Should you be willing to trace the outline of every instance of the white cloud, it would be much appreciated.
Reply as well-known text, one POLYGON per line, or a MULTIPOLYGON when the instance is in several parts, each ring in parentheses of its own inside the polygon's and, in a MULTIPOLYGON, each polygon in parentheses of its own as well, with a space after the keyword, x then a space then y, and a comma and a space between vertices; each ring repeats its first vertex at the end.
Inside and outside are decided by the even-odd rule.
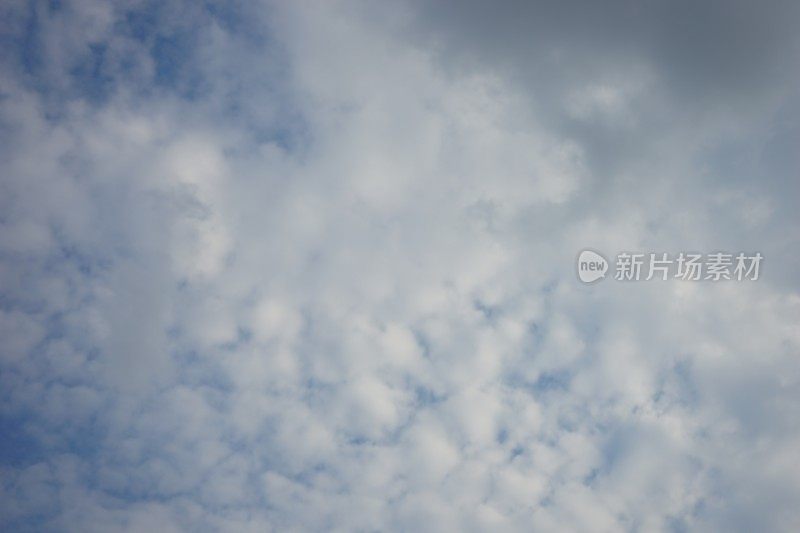
MULTIPOLYGON (((8 431, 0 451, 0 525, 23 530, 510 530, 580 531, 657 530, 791 530, 798 522, 797 410, 800 300, 795 283, 770 276, 771 258, 786 252, 786 238, 770 232, 784 214, 782 196, 755 183, 726 183, 728 165, 715 151, 764 140, 766 117, 750 125, 753 108, 724 120, 704 115, 693 124, 657 118, 675 113, 679 96, 664 87, 675 64, 639 57, 648 76, 583 76, 573 49, 561 56, 563 78, 540 81, 449 52, 447 31, 434 49, 417 19, 419 6, 337 2, 316 6, 282 3, 202 9, 172 2, 152 12, 140 5, 37 7, 42 31, 26 53, 40 55, 42 66, 24 66, 4 54, 0 115, 4 134, 0 231, 1 422, 8 431), (659 283, 579 285, 573 270, 576 253, 589 245, 609 253, 627 249, 761 249, 768 259, 758 283, 659 283), (105 49, 98 75, 82 77, 80 68, 101 44, 105 49), (104 76, 112 81, 96 95, 88 87, 104 76)), ((551 55, 522 56, 551 75, 551 55)), ((8 20, 25 20, 24 8, 11 6, 8 20)))

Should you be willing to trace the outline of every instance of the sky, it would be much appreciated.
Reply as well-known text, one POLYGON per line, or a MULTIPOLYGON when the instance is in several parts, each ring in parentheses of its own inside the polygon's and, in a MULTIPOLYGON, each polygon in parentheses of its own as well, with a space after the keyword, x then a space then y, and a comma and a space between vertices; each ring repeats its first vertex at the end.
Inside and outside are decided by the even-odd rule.
POLYGON ((0 11, 0 530, 69 532, 294 531, 792 532, 800 530, 800 101, 800 3, 788 0, 451 1, 192 1, 6 0, 0 11), (762 254, 758 280, 615 280, 614 259, 622 252, 762 254), (576 276, 576 257, 583 249, 598 251, 610 264, 606 277, 588 285, 576 276))

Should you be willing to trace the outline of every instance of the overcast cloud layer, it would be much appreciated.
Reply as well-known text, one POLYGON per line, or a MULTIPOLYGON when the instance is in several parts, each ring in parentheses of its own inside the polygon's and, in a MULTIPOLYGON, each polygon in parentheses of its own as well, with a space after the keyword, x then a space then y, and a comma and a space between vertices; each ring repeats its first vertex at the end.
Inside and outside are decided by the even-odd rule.
POLYGON ((10 531, 776 531, 800 531, 800 93, 800 4, 794 1, 428 2, 127 2, 10 0, 0 8, 0 529, 10 531), (759 251, 766 257, 756 282, 578 282, 574 261, 586 247, 604 251, 759 251))

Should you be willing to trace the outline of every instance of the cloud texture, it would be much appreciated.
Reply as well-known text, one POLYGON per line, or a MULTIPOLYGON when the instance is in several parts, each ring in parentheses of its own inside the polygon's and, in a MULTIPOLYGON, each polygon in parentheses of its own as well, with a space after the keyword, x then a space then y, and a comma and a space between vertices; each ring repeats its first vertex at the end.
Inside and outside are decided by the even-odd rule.
POLYGON ((789 531, 800 529, 800 270, 798 195, 800 123, 798 8, 795 2, 550 2, 485 4, 476 2, 81 2, 5 2, 0 9, 0 155, 0 528, 16 531, 789 531), (574 259, 586 246, 605 251, 759 251, 766 257, 761 279, 752 283, 606 282, 586 287, 575 278, 574 259))

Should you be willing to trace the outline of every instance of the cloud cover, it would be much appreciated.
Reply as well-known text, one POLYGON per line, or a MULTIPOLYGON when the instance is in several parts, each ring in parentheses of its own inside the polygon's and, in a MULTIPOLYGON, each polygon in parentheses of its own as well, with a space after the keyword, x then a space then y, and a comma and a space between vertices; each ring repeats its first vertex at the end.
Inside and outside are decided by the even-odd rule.
POLYGON ((800 426, 798 227, 798 12, 794 3, 584 3, 504 3, 491 10, 479 3, 110 3, 84 2, 6 2, 2 8, 0 292, 0 525, 8 530, 125 531, 403 530, 424 531, 793 531, 800 525, 800 426), (760 250, 767 260, 757 283, 608 283, 583 287, 574 276, 574 256, 587 245, 602 250, 760 250))

